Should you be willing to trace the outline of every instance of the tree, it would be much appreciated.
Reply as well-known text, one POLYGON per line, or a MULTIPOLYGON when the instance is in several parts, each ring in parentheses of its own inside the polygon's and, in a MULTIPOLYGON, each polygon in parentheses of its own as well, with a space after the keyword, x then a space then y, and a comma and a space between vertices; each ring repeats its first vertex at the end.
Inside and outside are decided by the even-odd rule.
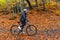
POLYGON ((38 3, 37 0, 35 0, 36 4, 37 8, 38 7, 38 3))
POLYGON ((21 14, 22 13, 24 6, 24 0, 20 0, 20 2, 21 8, 20 6, 21 10, 21 14))
POLYGON ((32 8, 31 4, 29 0, 26 0, 29 5, 30 9, 32 9, 32 8))
POLYGON ((60 0, 55 0, 56 4, 56 8, 58 8, 58 3, 60 0))
POLYGON ((51 0, 46 0, 47 3, 50 7, 50 4, 51 0))
POLYGON ((47 0, 42 0, 43 6, 43 11, 45 11, 45 1, 47 0))

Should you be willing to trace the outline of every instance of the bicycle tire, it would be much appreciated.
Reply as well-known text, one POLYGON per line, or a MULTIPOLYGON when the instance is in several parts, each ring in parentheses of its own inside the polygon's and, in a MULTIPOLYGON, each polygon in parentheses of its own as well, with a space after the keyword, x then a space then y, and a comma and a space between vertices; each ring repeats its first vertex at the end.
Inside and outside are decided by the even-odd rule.
POLYGON ((20 31, 18 28, 18 25, 12 25, 10 29, 11 34, 14 35, 19 35, 20 31), (17 27, 17 29, 15 30, 13 30, 13 27, 17 27), (16 34, 14 33, 16 30, 16 34), (18 30, 18 31, 17 32, 17 30, 18 30))
POLYGON ((37 34, 37 30, 36 26, 32 25, 28 25, 27 29, 26 27, 26 33, 27 31, 28 36, 33 36, 37 34), (32 34, 29 34, 28 31, 29 33, 28 28, 31 32, 30 28, 31 30, 32 26, 36 29, 33 31, 36 31, 32 34))

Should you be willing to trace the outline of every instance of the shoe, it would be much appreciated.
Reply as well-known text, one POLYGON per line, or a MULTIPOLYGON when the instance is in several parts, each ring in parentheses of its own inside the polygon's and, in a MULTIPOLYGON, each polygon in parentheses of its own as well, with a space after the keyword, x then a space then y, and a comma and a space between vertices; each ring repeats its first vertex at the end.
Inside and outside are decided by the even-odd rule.
POLYGON ((22 28, 19 26, 18 27, 21 31, 22 28))

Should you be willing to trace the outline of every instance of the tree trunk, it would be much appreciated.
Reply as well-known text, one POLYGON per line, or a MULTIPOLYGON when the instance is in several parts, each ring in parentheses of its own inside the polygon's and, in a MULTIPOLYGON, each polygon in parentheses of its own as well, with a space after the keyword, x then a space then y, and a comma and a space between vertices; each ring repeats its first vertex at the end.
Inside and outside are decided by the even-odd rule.
POLYGON ((43 11, 45 11, 45 1, 47 0, 42 0, 43 6, 43 11))
POLYGON ((36 4, 37 8, 38 7, 38 3, 37 0, 35 0, 36 4))
POLYGON ((26 0, 29 5, 30 9, 32 9, 31 2, 30 4, 29 0, 26 0))
POLYGON ((20 0, 21 8, 20 6, 21 10, 21 14, 23 12, 24 6, 24 0, 20 0))

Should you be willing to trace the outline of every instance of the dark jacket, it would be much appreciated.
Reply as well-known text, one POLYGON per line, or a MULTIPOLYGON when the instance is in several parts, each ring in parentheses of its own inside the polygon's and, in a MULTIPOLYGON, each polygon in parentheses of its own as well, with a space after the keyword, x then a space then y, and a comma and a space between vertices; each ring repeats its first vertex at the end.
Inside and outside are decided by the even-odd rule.
POLYGON ((26 12, 22 12, 21 16, 20 21, 25 21, 26 19, 26 12))

